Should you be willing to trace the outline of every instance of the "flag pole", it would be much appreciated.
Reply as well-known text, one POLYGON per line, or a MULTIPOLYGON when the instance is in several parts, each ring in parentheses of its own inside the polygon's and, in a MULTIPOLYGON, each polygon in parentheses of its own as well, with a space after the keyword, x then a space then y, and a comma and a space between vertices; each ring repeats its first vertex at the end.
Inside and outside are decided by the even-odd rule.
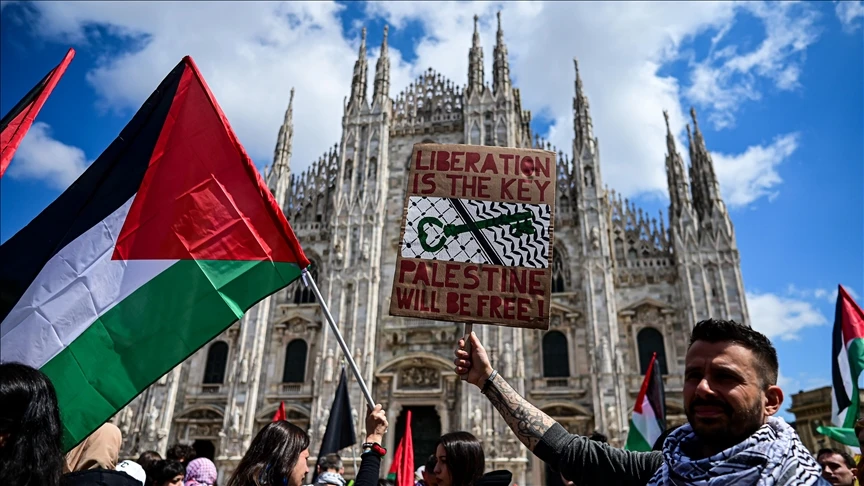
MULTIPOLYGON (((465 345, 464 349, 468 354, 468 359, 471 360, 471 356, 472 352, 471 345, 470 336, 473 331, 473 322, 465 323, 465 328, 464 335, 465 345)), ((467 373, 460 376, 461 380, 467 381, 467 373)))
POLYGON ((302 274, 303 281, 306 286, 312 289, 339 344, 351 368, 366 399, 370 409, 374 409, 375 403, 363 379, 359 369, 352 356, 340 332, 328 307, 325 302, 315 281, 307 269, 303 269, 302 274))

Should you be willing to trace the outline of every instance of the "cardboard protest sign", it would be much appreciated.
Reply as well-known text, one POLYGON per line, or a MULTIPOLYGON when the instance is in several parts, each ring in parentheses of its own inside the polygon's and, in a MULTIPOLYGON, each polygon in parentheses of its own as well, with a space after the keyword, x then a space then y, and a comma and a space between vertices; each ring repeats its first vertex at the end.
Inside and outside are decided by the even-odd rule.
POLYGON ((470 323, 487 323, 518 327, 548 329, 549 321, 556 170, 556 158, 553 152, 541 150, 462 145, 416 144, 411 159, 400 243, 389 314, 470 323))

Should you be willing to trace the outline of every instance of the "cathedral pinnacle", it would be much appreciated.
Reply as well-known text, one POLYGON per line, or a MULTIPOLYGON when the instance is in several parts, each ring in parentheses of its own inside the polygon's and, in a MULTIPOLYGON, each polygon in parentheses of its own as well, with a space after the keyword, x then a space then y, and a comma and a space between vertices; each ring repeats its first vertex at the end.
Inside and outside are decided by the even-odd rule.
POLYGON ((588 100, 583 91, 583 86, 579 70, 578 60, 574 57, 575 81, 575 95, 573 101, 574 131, 574 147, 576 151, 574 155, 581 153, 583 148, 590 145, 593 139, 593 129, 588 100))
POLYGON ((367 66, 366 43, 366 28, 364 27, 361 32, 361 41, 357 60, 355 63, 352 80, 351 97, 348 104, 348 108, 358 106, 366 101, 367 87, 367 66))
POLYGON ((466 91, 466 95, 471 96, 475 93, 482 93, 484 86, 483 52, 480 43, 479 27, 478 26, 479 18, 475 13, 474 20, 474 29, 472 41, 472 46, 469 52, 468 85, 466 91))
POLYGON ((493 75, 493 90, 496 94, 500 92, 506 92, 510 90, 512 85, 510 77, 508 54, 507 48, 504 42, 503 30, 501 24, 501 10, 497 12, 498 27, 496 37, 496 44, 494 50, 493 75))
POLYGON ((279 130, 276 146, 274 153, 273 170, 279 173, 289 170, 290 164, 290 159, 292 150, 293 136, 293 105, 295 89, 292 87, 290 91, 289 103, 285 113, 283 123, 279 130))
POLYGON ((674 226, 676 221, 681 219, 682 213, 691 214, 692 204, 690 198, 690 188, 685 173, 684 163, 676 147, 674 137, 671 131, 668 112, 664 109, 663 113, 665 120, 667 131, 667 152, 665 164, 670 201, 669 214, 674 226))
POLYGON ((691 107, 690 112, 693 123, 693 129, 692 134, 688 124, 687 128, 691 163, 690 175, 693 198, 693 205, 702 220, 715 216, 727 217, 724 203, 720 194, 719 185, 714 168, 711 156, 707 149, 705 142, 697 121, 695 108, 691 107))
POLYGON ((389 27, 385 25, 383 34, 383 38, 380 52, 376 67, 376 71, 374 85, 373 104, 382 104, 385 99, 389 96, 390 80, 390 64, 388 52, 388 43, 387 45, 389 27))

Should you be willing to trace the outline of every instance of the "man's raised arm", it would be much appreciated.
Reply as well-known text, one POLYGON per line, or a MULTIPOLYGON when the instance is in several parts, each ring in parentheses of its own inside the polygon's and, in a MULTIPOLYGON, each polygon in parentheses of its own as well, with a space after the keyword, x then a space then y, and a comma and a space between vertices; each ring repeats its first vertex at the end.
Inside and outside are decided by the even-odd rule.
POLYGON ((487 397, 522 443, 537 456, 567 478, 580 484, 593 484, 598 481, 610 481, 615 484, 646 484, 663 461, 661 452, 638 453, 617 449, 581 436, 570 434, 558 423, 518 394, 512 386, 492 368, 485 350, 475 334, 470 333, 471 353, 466 352, 464 339, 460 339, 454 362, 457 374, 466 376, 466 381, 480 388, 482 393, 487 397))

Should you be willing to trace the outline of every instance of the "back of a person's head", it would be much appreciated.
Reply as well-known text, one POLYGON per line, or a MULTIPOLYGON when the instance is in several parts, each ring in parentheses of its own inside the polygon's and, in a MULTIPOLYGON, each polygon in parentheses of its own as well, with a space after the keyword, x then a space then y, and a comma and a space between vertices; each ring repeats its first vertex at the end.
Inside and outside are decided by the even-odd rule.
POLYGON ((855 468, 856 466, 854 458, 846 451, 830 448, 822 448, 817 452, 816 456, 817 462, 825 455, 839 455, 843 460, 843 461, 849 469, 855 468))
POLYGON ((186 470, 184 464, 171 460, 159 460, 152 463, 146 468, 147 482, 147 486, 161 486, 165 483, 172 480, 177 477, 185 478, 186 470))
POLYGON ((437 460, 434 454, 433 454, 429 456, 425 465, 425 471, 430 474, 434 474, 434 470, 436 466, 437 462, 437 460))
POLYGON ((482 476, 485 468, 485 458, 481 443, 475 436, 470 433, 462 431, 458 431, 442 435, 439 442, 446 454, 447 468, 452 478, 452 486, 471 486, 482 476))
POLYGON ((301 454, 309 445, 309 438, 305 431, 287 421, 277 421, 266 425, 255 437, 232 475, 228 481, 227 486, 242 486, 262 484, 281 485, 283 478, 289 477, 301 454))
POLYGON ((158 452, 150 450, 152 451, 146 451, 141 454, 135 462, 139 464, 146 470, 152 465, 162 460, 161 456, 158 452))
POLYGON ((193 484, 205 486, 212 486, 216 484, 217 478, 217 470, 215 465, 210 459, 203 457, 191 460, 186 466, 186 471, 184 481, 188 483, 190 480, 193 484))
POLYGON ((67 453, 65 457, 67 469, 72 472, 94 469, 100 469, 113 470, 118 462, 120 449, 122 444, 122 435, 118 427, 107 421, 93 432, 82 442, 67 453))
POLYGON ((46 375, 37 369, 18 363, 2 363, 0 367, 0 435, 5 437, 5 443, 0 449, 0 485, 38 485, 55 486, 59 483, 63 468, 62 437, 60 416, 55 389, 46 375))
POLYGON ((779 367, 776 349, 765 335, 754 330, 748 326, 729 320, 709 319, 697 323, 691 333, 689 344, 691 346, 697 341, 702 341, 710 343, 728 342, 740 345, 750 350, 754 355, 765 387, 777 384, 779 367))
POLYGON ((608 439, 607 436, 595 430, 589 437, 590 440, 599 442, 604 443, 608 443, 608 439))
POLYGON ((194 448, 190 445, 177 443, 168 449, 166 455, 166 459, 184 463, 188 463, 196 458, 197 454, 194 448))
POLYGON ((343 468, 343 462, 341 458, 338 454, 334 453, 323 455, 318 464, 320 471, 323 472, 330 470, 336 471, 337 472, 343 468))

